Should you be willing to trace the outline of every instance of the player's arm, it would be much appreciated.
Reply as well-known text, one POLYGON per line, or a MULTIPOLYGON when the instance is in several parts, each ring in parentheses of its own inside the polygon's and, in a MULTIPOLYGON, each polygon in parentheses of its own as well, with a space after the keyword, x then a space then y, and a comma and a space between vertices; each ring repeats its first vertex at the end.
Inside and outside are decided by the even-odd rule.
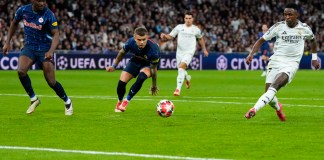
POLYGON ((161 33, 160 38, 164 41, 172 40, 175 38, 173 37, 169 34, 161 33))
POLYGON ((247 57, 246 58, 246 63, 249 64, 250 64, 253 58, 253 55, 258 52, 261 46, 266 40, 262 37, 263 38, 258 39, 253 46, 251 51, 247 57))
POLYGON ((208 53, 209 54, 206 48, 204 38, 202 37, 198 39, 198 41, 203 50, 205 58, 206 57, 208 57, 208 53))
POLYGON ((317 46, 315 38, 314 38, 310 40, 311 46, 310 51, 312 54, 312 65, 316 70, 319 69, 319 64, 317 56, 317 52, 316 50, 317 46))
POLYGON ((13 34, 14 34, 18 27, 18 23, 20 23, 14 19, 13 20, 12 22, 11 22, 9 30, 5 44, 3 48, 3 54, 6 55, 7 55, 10 48, 10 42, 12 38, 13 34))
POLYGON ((150 66, 152 81, 152 85, 150 91, 150 92, 152 95, 156 95, 158 94, 157 81, 157 67, 158 63, 157 63, 152 64, 151 62, 150 66))
POLYGON ((106 67, 106 71, 109 72, 113 72, 116 68, 120 61, 125 57, 126 53, 124 49, 122 49, 124 48, 120 49, 116 57, 115 61, 114 61, 112 66, 110 66, 106 67))
POLYGON ((56 49, 59 43, 59 32, 57 28, 52 30, 51 31, 52 36, 53 34, 52 39, 52 41, 51 46, 48 52, 45 53, 45 59, 47 59, 51 60, 54 52, 56 49))

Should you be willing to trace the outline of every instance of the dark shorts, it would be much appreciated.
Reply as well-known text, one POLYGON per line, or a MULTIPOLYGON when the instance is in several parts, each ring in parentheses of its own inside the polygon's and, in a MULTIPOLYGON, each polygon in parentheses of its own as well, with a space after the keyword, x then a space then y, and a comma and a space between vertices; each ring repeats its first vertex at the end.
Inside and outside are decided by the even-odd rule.
POLYGON ((135 77, 137 77, 137 76, 142 68, 149 67, 150 67, 150 64, 148 63, 141 63, 143 64, 132 62, 134 61, 129 61, 129 62, 123 70, 124 71, 129 73, 135 77))
POLYGON ((24 47, 21 51, 20 56, 24 55, 25 56, 29 57, 33 62, 34 65, 35 63, 39 65, 39 67, 43 67, 42 66, 41 64, 45 61, 48 61, 53 63, 53 64, 55 63, 51 60, 45 59, 45 53, 47 52, 41 51, 35 51, 30 49, 26 47, 24 47))

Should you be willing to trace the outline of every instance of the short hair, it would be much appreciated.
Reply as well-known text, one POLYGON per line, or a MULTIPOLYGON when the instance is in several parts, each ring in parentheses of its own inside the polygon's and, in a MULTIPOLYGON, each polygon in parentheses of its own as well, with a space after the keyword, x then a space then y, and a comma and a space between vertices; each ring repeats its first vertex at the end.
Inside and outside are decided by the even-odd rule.
POLYGON ((184 13, 184 17, 186 15, 191 15, 193 18, 193 13, 190 11, 185 11, 184 13))
POLYGON ((298 5, 294 3, 291 3, 287 4, 285 8, 291 8, 297 11, 298 11, 298 5))
POLYGON ((136 34, 140 36, 143 36, 148 35, 148 32, 146 28, 144 27, 139 27, 135 29, 134 34, 136 34))

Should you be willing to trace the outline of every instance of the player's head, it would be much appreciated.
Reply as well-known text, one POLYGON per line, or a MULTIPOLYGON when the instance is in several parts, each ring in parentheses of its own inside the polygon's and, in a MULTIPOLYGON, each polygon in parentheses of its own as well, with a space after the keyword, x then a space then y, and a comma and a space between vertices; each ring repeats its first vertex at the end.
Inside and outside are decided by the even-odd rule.
POLYGON ((298 10, 298 6, 296 4, 292 3, 288 4, 287 4, 284 11, 284 17, 286 22, 288 26, 292 28, 296 26, 297 24, 298 10))
POLYGON ((194 18, 193 17, 193 13, 189 11, 186 11, 184 15, 184 19, 186 26, 191 26, 193 23, 194 18))
POLYGON ((31 0, 33 10, 36 11, 40 11, 44 9, 46 5, 46 0, 31 0))
POLYGON ((146 46, 148 38, 148 32, 146 28, 142 27, 139 27, 135 29, 134 34, 134 40, 135 40, 138 47, 140 48, 144 48, 146 46))
POLYGON ((268 26, 265 24, 263 24, 261 30, 262 28, 262 32, 266 32, 268 30, 268 26))

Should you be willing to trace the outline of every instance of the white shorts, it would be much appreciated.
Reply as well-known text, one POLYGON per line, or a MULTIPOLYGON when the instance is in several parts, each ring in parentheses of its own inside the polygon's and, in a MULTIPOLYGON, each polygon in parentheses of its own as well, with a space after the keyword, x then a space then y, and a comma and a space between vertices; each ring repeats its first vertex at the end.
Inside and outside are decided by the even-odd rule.
POLYGON ((285 73, 287 74, 289 78, 288 83, 290 83, 294 77, 299 67, 299 63, 295 62, 276 62, 270 61, 267 67, 267 70, 266 83, 273 83, 275 80, 276 76, 280 73, 285 73))
POLYGON ((181 62, 182 62, 186 64, 187 64, 188 67, 193 58, 194 54, 178 54, 177 52, 176 56, 177 64, 178 68, 181 62))

